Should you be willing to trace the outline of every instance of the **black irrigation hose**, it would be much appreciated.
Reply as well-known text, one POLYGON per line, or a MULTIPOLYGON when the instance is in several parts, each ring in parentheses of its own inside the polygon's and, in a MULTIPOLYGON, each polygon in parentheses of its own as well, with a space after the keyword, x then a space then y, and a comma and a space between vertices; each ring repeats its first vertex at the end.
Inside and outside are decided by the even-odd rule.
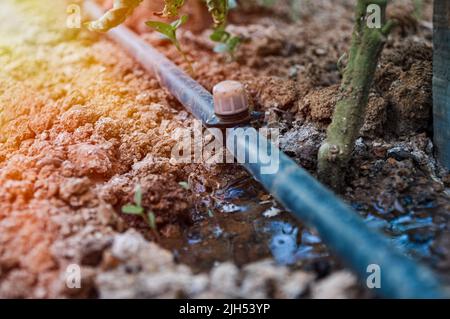
POLYGON ((433 98, 434 140, 436 145, 438 157, 442 164, 450 170, 450 78, 450 2, 447 0, 434 0, 434 29, 433 40, 434 44, 433 79, 433 98))
MULTIPOLYGON (((227 148, 236 157, 240 153, 252 155, 259 154, 263 151, 260 147, 261 143, 267 142, 264 153, 279 155, 279 171, 275 174, 263 174, 262 169, 265 165, 259 162, 242 164, 285 208, 307 225, 316 229, 325 243, 350 267, 357 273, 364 282, 368 276, 367 267, 375 263, 381 270, 381 287, 374 290, 378 295, 391 298, 445 298, 444 290, 435 275, 427 268, 404 256, 393 247, 384 236, 370 229, 357 213, 275 146, 270 143, 252 127, 244 127, 240 133, 236 128, 228 131, 236 137, 235 146, 227 148), (247 142, 246 137, 249 133, 258 135, 258 142, 247 142)), ((156 75, 162 86, 166 87, 192 114, 208 127, 218 121, 214 113, 212 95, 160 53, 124 26, 119 26, 107 34, 118 43, 148 71, 156 75)), ((93 18, 98 18, 102 13, 101 8, 87 0, 85 8, 93 18)))

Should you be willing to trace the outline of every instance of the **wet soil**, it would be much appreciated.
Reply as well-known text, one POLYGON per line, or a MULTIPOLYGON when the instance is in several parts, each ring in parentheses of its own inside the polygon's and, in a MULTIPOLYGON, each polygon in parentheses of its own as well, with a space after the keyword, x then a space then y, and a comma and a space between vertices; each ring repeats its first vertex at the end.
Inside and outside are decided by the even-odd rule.
MULTIPOLYGON (((0 61, 5 67, 0 72, 0 297, 251 297, 259 298, 336 297, 369 297, 326 247, 315 232, 295 220, 238 165, 174 164, 170 157, 176 128, 191 126, 193 119, 156 81, 106 38, 83 31, 64 29, 63 3, 48 10, 49 2, 11 1, 2 2, 0 61), (122 206, 132 202, 137 184, 141 186, 144 208, 155 213, 158 237, 140 217, 122 214, 122 206), (74 263, 82 266, 83 289, 68 289, 65 284, 66 266, 74 263)), ((431 7, 428 0, 419 22, 410 18, 410 1, 399 1, 389 12, 402 22, 389 39, 380 62, 370 99, 368 113, 342 195, 366 220, 370 226, 385 232, 405 253, 423 261, 444 276, 448 276, 450 264, 449 223, 450 204, 449 175, 434 161, 431 131, 431 7)), ((281 149, 314 174, 317 152, 336 103, 341 75, 336 61, 348 50, 352 27, 352 1, 329 2, 321 1, 307 2, 298 16, 292 17, 286 4, 269 9, 248 1, 244 10, 231 13, 229 30, 245 39, 234 59, 213 53, 207 25, 195 6, 193 23, 180 33, 181 41, 194 62, 195 78, 209 90, 222 79, 240 80, 246 85, 253 109, 265 113, 263 125, 281 128, 281 149)), ((178 52, 164 39, 141 26, 149 13, 140 10, 127 24, 182 67, 187 67, 178 52)))
MULTIPOLYGON (((398 26, 390 37, 382 55, 371 94, 366 118, 351 166, 360 168, 349 172, 346 188, 341 191, 344 198, 358 210, 370 225, 384 232, 407 254, 425 261, 444 275, 448 274, 448 264, 436 244, 446 235, 450 210, 448 185, 444 182, 449 174, 437 164, 433 156, 431 110, 432 106, 431 79, 432 75, 431 6, 427 2, 417 19, 411 1, 398 1, 388 9, 389 17, 398 21, 398 26)), ((274 8, 261 7, 254 3, 246 3, 244 10, 231 15, 229 31, 240 36, 244 40, 232 60, 227 56, 210 54, 213 44, 208 39, 209 31, 188 30, 180 33, 184 45, 194 61, 195 78, 208 89, 221 80, 230 79, 242 81, 251 95, 253 110, 265 112, 265 125, 281 128, 281 148, 306 168, 315 173, 317 152, 339 96, 340 70, 337 62, 348 50, 352 27, 352 1, 343 1, 338 5, 318 0, 313 4, 305 4, 299 17, 289 17, 290 7, 285 3, 274 8)), ((181 65, 186 67, 176 51, 156 34, 137 27, 146 17, 130 22, 131 27, 181 65)), ((307 241, 304 248, 312 251, 305 260, 312 261, 331 255, 320 245, 309 247, 307 241)), ((300 224, 294 222, 296 233, 295 247, 301 250, 303 244, 300 224)), ((264 222, 263 213, 267 208, 259 205, 260 219, 264 222)), ((335 264, 329 256, 325 262, 335 264)), ((277 253, 269 248, 275 260, 277 253)), ((235 261, 240 263, 240 256, 235 256, 235 261)), ((282 223, 287 220, 280 217, 278 222, 282 223)), ((265 240, 271 246, 273 239, 265 240)), ((241 226, 244 234, 247 227, 241 226)), ((251 210, 244 215, 252 215, 251 210)), ((287 243, 287 252, 291 249, 287 243)))

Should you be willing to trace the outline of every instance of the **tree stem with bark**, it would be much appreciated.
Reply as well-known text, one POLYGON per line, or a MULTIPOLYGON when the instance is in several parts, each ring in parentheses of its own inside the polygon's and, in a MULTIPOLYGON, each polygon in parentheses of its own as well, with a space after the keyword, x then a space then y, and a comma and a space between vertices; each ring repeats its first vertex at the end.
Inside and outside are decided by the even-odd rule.
POLYGON ((341 96, 336 105, 332 121, 327 132, 327 137, 319 150, 318 167, 319 178, 337 191, 343 184, 346 171, 353 152, 354 146, 364 120, 370 90, 380 55, 387 37, 393 25, 392 21, 386 22, 386 9, 388 0, 357 0, 355 23, 349 55, 349 61, 344 71, 340 91, 341 96), (370 28, 366 22, 367 7, 372 4, 377 4, 381 10, 381 27, 370 28))

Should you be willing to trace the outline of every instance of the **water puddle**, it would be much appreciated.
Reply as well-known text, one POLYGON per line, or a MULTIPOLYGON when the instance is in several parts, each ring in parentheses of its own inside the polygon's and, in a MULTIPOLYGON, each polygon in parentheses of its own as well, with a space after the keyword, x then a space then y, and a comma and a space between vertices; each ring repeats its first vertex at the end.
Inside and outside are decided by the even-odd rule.
POLYGON ((316 260, 325 258, 329 255, 325 246, 317 235, 305 228, 270 197, 256 182, 248 178, 213 194, 203 202, 208 207, 207 214, 200 214, 201 217, 178 238, 163 239, 161 244, 168 249, 172 250, 179 261, 187 264, 197 271, 207 270, 214 266, 217 262, 232 261, 238 265, 242 265, 266 258, 272 257, 280 264, 290 265, 302 263, 310 263, 316 260))
POLYGON ((268 244, 273 257, 279 264, 292 265, 302 260, 312 260, 328 256, 329 255, 319 237, 310 233, 307 229, 303 229, 303 230, 299 241, 299 228, 289 223, 281 221, 275 221, 267 223, 269 224, 262 230, 269 233, 271 238, 268 244))
POLYGON ((443 214, 440 214, 438 206, 431 200, 426 200, 415 202, 411 196, 406 195, 395 200, 393 204, 386 207, 379 202, 375 202, 372 207, 361 204, 355 204, 352 206, 363 215, 368 225, 373 228, 384 233, 391 239, 392 243, 407 255, 414 258, 421 260, 433 266, 437 261, 439 256, 434 250, 433 242, 441 232, 445 230, 447 222, 443 214))
MULTIPOLYGON (((265 258, 272 257, 278 264, 306 267, 316 267, 318 262, 332 264, 337 262, 313 229, 308 229, 286 212, 255 182, 249 178, 215 193, 206 202, 208 214, 204 214, 178 238, 164 239, 161 244, 172 251, 178 260, 189 265, 198 271, 208 270, 218 262, 233 261, 238 265, 242 265, 265 258)), ((355 202, 352 207, 359 212, 370 227, 386 234, 395 246, 399 248, 407 255, 423 260, 432 266, 437 257, 433 250, 434 239, 445 226, 447 220, 436 218, 436 205, 431 201, 417 203, 408 195, 396 200, 394 204, 388 206, 377 201, 370 205, 355 202)))

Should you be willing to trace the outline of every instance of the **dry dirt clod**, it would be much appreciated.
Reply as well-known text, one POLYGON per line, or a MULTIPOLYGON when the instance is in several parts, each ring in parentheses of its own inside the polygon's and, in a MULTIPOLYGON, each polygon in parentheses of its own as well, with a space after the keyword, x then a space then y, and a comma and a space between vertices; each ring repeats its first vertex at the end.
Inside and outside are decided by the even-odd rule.
POLYGON ((354 297, 352 294, 352 288, 354 288, 357 283, 356 278, 352 274, 345 271, 341 271, 333 274, 323 279, 316 284, 312 289, 312 298, 317 299, 349 299, 354 297))

